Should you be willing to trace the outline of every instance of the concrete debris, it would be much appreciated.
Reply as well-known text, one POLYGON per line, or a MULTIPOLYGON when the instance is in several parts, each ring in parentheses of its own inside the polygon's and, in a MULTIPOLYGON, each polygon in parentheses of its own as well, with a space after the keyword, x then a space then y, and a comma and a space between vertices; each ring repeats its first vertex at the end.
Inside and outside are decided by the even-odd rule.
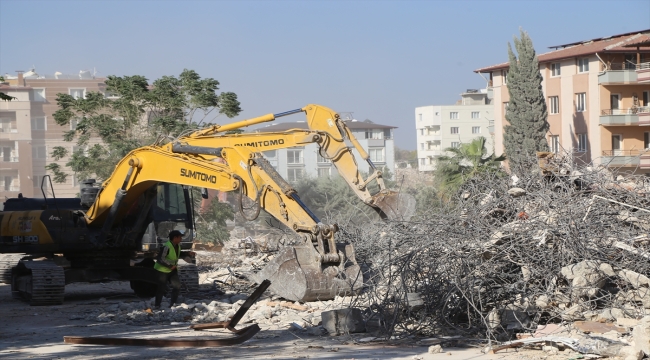
POLYGON ((361 310, 356 308, 348 308, 342 309, 321 312, 323 327, 332 335, 338 335, 352 333, 361 333, 366 331, 365 324, 361 310))
POLYGON ((358 262, 365 264, 366 291, 358 298, 358 304, 384 316, 384 331, 402 336, 485 335, 496 341, 511 340, 518 334, 532 334, 537 327, 562 322, 597 322, 629 333, 640 325, 639 320, 650 313, 650 241, 646 224, 650 224, 650 181, 644 176, 616 173, 598 166, 578 166, 549 153, 543 171, 521 171, 508 177, 482 173, 466 183, 445 202, 435 204, 410 222, 367 224, 361 229, 344 228, 343 240, 354 244, 358 262), (414 292, 423 300, 422 306, 413 307, 414 292))

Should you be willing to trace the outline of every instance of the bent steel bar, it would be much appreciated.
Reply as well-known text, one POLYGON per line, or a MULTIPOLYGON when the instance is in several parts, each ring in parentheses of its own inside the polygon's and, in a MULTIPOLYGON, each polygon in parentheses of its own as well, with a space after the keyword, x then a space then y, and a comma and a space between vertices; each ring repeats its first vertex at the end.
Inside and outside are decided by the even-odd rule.
POLYGON ((261 330, 257 323, 239 330, 234 328, 248 310, 261 296, 272 283, 268 280, 264 280, 258 287, 247 299, 229 322, 223 322, 206 324, 194 325, 190 327, 196 330, 201 330, 215 328, 225 328, 238 335, 233 337, 220 339, 209 339, 203 338, 191 340, 187 339, 166 339, 121 338, 103 337, 94 337, 64 336, 64 343, 73 344, 107 345, 116 346, 139 346, 162 347, 210 347, 236 345, 242 343, 251 338, 261 330))
POLYGON ((239 333, 239 330, 235 330, 234 328, 253 304, 255 303, 264 292, 271 284, 270 280, 264 280, 258 287, 246 300, 235 314, 229 321, 225 322, 220 322, 201 324, 196 324, 189 327, 195 330, 203 330, 215 328, 226 328, 236 333, 239 333))

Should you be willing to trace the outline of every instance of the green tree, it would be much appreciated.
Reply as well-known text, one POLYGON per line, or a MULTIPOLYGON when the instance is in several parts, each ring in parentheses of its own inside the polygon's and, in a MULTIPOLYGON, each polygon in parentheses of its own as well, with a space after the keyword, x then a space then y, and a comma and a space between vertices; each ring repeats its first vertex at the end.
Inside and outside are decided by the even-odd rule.
MULTIPOLYGON (((96 177, 102 180, 110 176, 117 162, 132 150, 151 143, 160 136, 175 137, 203 126, 211 124, 211 120, 222 114, 230 118, 239 114, 241 110, 236 94, 229 92, 217 93, 219 82, 211 78, 202 79, 195 71, 185 69, 179 77, 165 76, 156 80, 149 86, 148 80, 142 76, 108 76, 105 82, 108 97, 99 92, 88 92, 84 98, 77 99, 67 94, 57 94, 57 103, 59 108, 54 114, 55 121, 60 125, 76 124, 74 129, 64 133, 64 141, 76 141, 78 148, 70 157, 66 164, 80 179, 96 177), (90 144, 93 139, 100 139, 99 143, 90 144)), ((67 174, 58 163, 51 163, 45 167, 54 174, 54 182, 65 182, 67 174)), ((51 155, 56 161, 70 155, 65 147, 54 147, 51 155)))
POLYGON ((434 173, 437 185, 443 193, 450 194, 454 192, 464 183, 480 173, 500 171, 500 163, 506 159, 504 155, 498 157, 493 154, 487 157, 487 150, 485 146, 486 140, 484 137, 479 137, 468 143, 463 143, 458 147, 451 147, 444 150, 451 155, 439 156, 436 161, 436 168, 434 173))
POLYGON ((510 43, 508 43, 509 67, 507 78, 508 93, 510 97, 505 117, 509 124, 504 127, 504 147, 511 168, 515 171, 522 171, 531 165, 537 151, 548 151, 546 136, 549 126, 547 119, 547 108, 541 84, 542 78, 539 69, 538 59, 534 50, 532 41, 527 33, 520 29, 520 39, 514 38, 514 42, 517 53, 517 57, 513 52, 510 43))
MULTIPOLYGON (((17 98, 8 95, 2 92, 0 92, 0 100, 6 101, 10 101, 17 98)), ((3 76, 0 76, 0 83, 4 82, 5 80, 3 76)))
POLYGON ((234 220, 235 216, 234 210, 230 204, 219 202, 218 199, 214 199, 205 211, 198 213, 196 223, 197 237, 200 242, 204 243, 208 243, 216 245, 223 244, 230 239, 230 234, 227 228, 226 220, 234 220))
POLYGON ((413 167, 417 167, 417 150, 407 150, 395 147, 395 159, 396 165, 400 168, 406 168, 408 163, 413 167))

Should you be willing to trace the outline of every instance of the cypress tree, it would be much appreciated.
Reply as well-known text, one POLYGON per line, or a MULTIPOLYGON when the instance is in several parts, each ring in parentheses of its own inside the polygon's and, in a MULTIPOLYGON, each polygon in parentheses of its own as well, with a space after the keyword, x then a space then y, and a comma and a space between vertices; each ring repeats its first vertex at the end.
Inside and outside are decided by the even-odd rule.
POLYGON ((535 160, 535 151, 548 151, 548 145, 546 139, 546 134, 549 129, 549 125, 547 121, 547 108, 541 84, 542 79, 537 58, 532 41, 526 32, 520 29, 520 38, 514 37, 514 42, 517 56, 513 53, 511 45, 508 42, 509 68, 507 83, 510 98, 505 117, 509 124, 504 127, 504 148, 512 170, 517 171, 523 170, 532 164, 535 160))

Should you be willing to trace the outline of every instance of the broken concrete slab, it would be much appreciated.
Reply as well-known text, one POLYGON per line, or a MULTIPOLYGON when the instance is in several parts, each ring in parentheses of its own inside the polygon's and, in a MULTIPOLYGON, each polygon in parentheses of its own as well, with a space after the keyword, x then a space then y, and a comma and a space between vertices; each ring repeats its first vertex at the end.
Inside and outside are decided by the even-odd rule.
POLYGON ((342 309, 321 312, 322 322, 322 326, 332 335, 338 335, 350 333, 359 333, 367 331, 361 310, 356 308, 348 308, 342 309))

